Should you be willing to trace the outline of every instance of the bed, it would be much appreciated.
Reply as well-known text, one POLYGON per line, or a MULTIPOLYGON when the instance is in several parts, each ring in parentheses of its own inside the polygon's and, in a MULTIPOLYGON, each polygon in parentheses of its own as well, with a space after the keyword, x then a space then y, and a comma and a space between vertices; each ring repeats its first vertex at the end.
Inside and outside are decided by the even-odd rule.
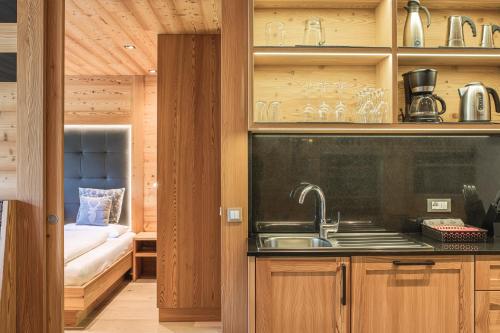
POLYGON ((130 231, 130 149, 130 128, 84 128, 68 127, 65 130, 65 196, 64 208, 65 212, 64 281, 64 319, 66 327, 80 327, 85 325, 85 320, 91 312, 101 305, 121 285, 132 266, 132 245, 135 234, 130 231), (105 189, 126 188, 120 219, 117 224, 111 224, 105 227, 99 226, 75 225, 79 204, 79 195, 78 191, 79 187, 105 189))

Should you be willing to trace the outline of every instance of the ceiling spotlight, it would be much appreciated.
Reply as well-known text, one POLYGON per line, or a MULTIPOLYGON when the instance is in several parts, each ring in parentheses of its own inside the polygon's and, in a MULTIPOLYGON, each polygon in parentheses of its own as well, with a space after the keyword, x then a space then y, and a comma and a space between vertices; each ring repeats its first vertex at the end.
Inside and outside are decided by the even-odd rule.
POLYGON ((156 74, 157 72, 157 70, 155 69, 151 69, 147 71, 151 74, 156 74))
POLYGON ((123 47, 126 49, 131 50, 136 49, 136 46, 132 44, 125 44, 123 47))

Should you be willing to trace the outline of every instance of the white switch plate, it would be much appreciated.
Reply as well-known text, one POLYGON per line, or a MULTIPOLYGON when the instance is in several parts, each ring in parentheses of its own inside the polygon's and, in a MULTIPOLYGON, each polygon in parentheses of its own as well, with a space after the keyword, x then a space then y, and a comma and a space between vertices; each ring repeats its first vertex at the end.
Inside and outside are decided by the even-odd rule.
POLYGON ((428 213, 439 212, 443 213, 447 212, 451 212, 451 199, 447 198, 449 199, 427 199, 427 211, 428 213))
POLYGON ((227 211, 227 222, 235 223, 242 222, 242 208, 228 208, 227 211))

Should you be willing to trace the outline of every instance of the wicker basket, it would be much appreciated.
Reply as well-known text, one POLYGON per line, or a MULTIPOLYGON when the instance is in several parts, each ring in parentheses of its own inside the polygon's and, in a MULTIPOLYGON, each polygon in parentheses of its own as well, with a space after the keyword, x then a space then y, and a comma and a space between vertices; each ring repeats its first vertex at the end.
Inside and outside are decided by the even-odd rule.
POLYGON ((447 227, 440 226, 438 228, 422 225, 422 233, 426 236, 442 242, 449 243, 464 243, 485 242, 487 239, 487 230, 467 225, 463 227, 449 227, 449 230, 442 230, 447 227))

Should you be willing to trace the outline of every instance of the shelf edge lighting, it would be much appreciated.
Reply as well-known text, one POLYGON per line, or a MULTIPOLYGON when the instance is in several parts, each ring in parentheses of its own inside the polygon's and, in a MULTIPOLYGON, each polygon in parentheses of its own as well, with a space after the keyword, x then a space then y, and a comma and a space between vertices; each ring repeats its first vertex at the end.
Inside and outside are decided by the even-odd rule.
POLYGON ((341 53, 335 52, 264 52, 260 51, 258 52, 254 52, 254 56, 366 56, 370 57, 377 56, 384 56, 384 57, 393 55, 390 53, 345 53, 339 52, 341 53))
POLYGON ((425 53, 400 53, 399 52, 398 57, 453 57, 472 58, 476 57, 489 58, 500 58, 500 54, 447 54, 425 53))

